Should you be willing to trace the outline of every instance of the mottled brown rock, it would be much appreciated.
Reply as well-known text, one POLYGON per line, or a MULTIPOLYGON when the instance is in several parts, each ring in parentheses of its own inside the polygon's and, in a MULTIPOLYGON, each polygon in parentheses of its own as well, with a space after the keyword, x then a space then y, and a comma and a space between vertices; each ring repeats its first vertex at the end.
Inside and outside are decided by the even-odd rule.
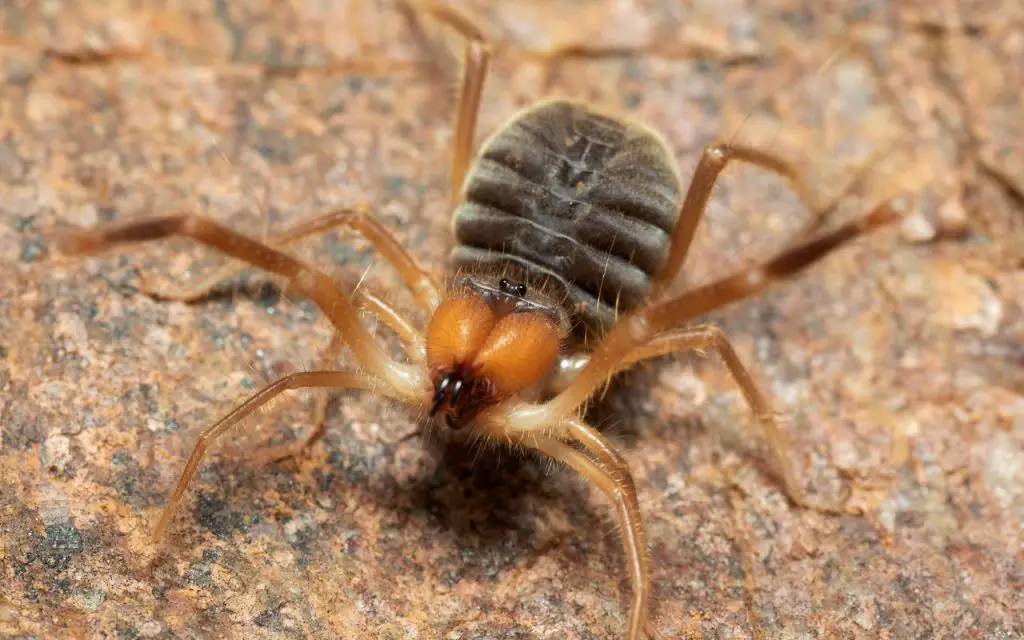
MULTIPOLYGON (((200 305, 159 302, 138 293, 139 276, 178 285, 220 262, 183 241, 70 262, 50 260, 48 240, 55 231, 189 207, 256 234, 331 206, 367 200, 417 258, 438 268, 450 247, 444 173, 459 44, 449 34, 376 2, 188 2, 153 10, 144 3, 8 3, 0 12, 0 631, 4 637, 619 638, 624 627, 629 586, 612 512, 599 492, 544 464, 423 446, 411 413, 377 398, 349 392, 332 404, 326 438, 296 465, 250 463, 253 448, 294 436, 310 422, 312 399, 290 398, 250 423, 203 464, 158 556, 147 538, 199 431, 273 376, 312 364, 330 335, 311 303, 274 294, 254 272, 200 305)), ((1021 637, 1024 633, 1024 148, 1024 19, 1012 2, 961 2, 959 18, 935 11, 931 2, 732 3, 523 1, 461 3, 501 45, 481 116, 481 137, 550 88, 631 113, 662 131, 688 173, 702 146, 724 135, 771 146, 795 159, 821 203, 839 195, 869 159, 892 146, 843 200, 837 216, 852 216, 897 193, 918 221, 860 242, 774 292, 715 315, 786 415, 809 491, 832 498, 850 492, 845 516, 825 515, 789 505, 743 429, 749 414, 724 369, 712 359, 672 358, 628 376, 599 412, 607 429, 627 448, 648 525, 655 618, 665 637, 1021 637), (527 52, 607 44, 606 56, 547 67, 527 52), (842 23, 859 20, 858 47, 841 49, 842 23)), ((687 282, 705 281, 773 251, 810 215, 782 180, 739 166, 723 179, 690 261, 687 282)), ((365 243, 334 233, 298 251, 346 280, 393 290, 396 278, 375 264, 365 243)))

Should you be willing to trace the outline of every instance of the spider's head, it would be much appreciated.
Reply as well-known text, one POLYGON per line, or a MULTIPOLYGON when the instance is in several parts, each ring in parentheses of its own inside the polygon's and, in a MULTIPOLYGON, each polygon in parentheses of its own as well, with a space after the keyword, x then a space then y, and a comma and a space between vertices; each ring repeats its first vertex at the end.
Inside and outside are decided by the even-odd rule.
POLYGON ((475 287, 463 287, 440 304, 428 324, 426 335, 427 363, 434 390, 430 415, 443 415, 449 428, 457 429, 469 424, 480 411, 542 382, 556 363, 564 331, 549 315, 521 302, 526 286, 502 281, 500 288, 492 292, 475 287))

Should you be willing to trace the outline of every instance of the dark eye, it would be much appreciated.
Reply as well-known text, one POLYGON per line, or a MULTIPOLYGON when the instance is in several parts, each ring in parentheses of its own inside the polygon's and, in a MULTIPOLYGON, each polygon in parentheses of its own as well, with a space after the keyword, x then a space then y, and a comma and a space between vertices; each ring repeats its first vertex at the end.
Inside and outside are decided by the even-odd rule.
POLYGON ((526 285, 522 283, 512 283, 504 278, 499 281, 499 288, 501 292, 511 296, 522 297, 526 296, 527 289, 526 285))

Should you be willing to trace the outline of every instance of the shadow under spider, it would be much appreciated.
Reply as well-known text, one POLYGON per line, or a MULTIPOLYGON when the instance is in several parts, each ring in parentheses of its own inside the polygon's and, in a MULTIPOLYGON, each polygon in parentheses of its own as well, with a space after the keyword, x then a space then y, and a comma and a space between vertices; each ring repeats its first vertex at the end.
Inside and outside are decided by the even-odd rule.
MULTIPOLYGON (((599 508, 588 499, 588 488, 565 469, 550 466, 535 455, 483 450, 473 444, 414 436, 411 446, 424 448, 436 461, 432 469, 401 482, 394 476, 402 440, 383 442, 354 438, 350 426, 333 424, 322 441, 326 453, 308 466, 310 472, 297 474, 291 462, 248 464, 231 455, 212 461, 201 474, 217 480, 198 485, 191 509, 194 526, 227 541, 237 532, 257 537, 263 524, 282 526, 319 506, 331 513, 323 524, 309 525, 292 537, 299 565, 330 560, 349 529, 357 545, 375 545, 370 555, 398 565, 406 564, 452 586, 461 579, 489 583, 510 567, 533 562, 549 551, 558 555, 558 564, 608 562, 611 567, 620 544, 617 537, 604 534, 611 529, 599 508), (408 551, 427 540, 437 540, 438 564, 414 560, 408 551), (599 548, 588 533, 596 528, 602 532, 599 548), (271 491, 277 496, 264 498, 271 491)), ((355 395, 341 401, 360 401, 355 395)))

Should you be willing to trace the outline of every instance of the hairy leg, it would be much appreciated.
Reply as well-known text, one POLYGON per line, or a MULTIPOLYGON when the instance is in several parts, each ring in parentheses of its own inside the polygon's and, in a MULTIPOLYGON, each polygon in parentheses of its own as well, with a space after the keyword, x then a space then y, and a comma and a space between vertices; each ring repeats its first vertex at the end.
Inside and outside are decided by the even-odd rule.
MULTIPOLYGON (((327 388, 316 395, 312 427, 298 440, 286 444, 265 447, 253 455, 255 461, 260 464, 272 463, 298 456, 319 439, 323 435, 326 422, 326 414, 330 398, 327 388)), ((339 333, 334 333, 328 347, 321 356, 317 366, 318 371, 328 370, 335 359, 339 356, 344 344, 339 333)))
MULTIPOLYGON (((321 214, 299 223, 285 231, 268 239, 265 244, 276 249, 281 249, 305 239, 341 227, 348 227, 365 237, 380 255, 396 269, 404 284, 413 294, 421 308, 428 313, 435 309, 440 298, 439 287, 426 272, 418 266, 405 249, 395 240, 394 236, 375 219, 366 207, 355 207, 336 210, 321 214)), ((244 261, 233 261, 211 273, 195 284, 180 288, 152 288, 144 283, 144 290, 155 297, 186 302, 192 302, 203 298, 220 283, 244 270, 247 266, 244 261)))
MULTIPOLYGON (((426 359, 425 345, 421 334, 388 304, 373 294, 365 291, 360 291, 353 299, 360 308, 378 317, 388 326, 397 333, 404 344, 410 361, 420 363, 426 359)), ((313 420, 313 426, 302 438, 297 441, 283 445, 268 447, 257 453, 255 457, 259 462, 270 463, 297 456, 307 449, 323 435, 330 396, 329 392, 317 394, 313 420)), ((339 356, 345 343, 340 334, 335 332, 327 348, 320 358, 317 369, 326 371, 339 356)))
MULTIPOLYGON (((674 227, 668 257, 660 272, 654 278, 653 289, 655 299, 672 285, 682 268, 700 222, 706 211, 708 201, 720 175, 731 162, 737 161, 757 166, 787 179, 802 202, 812 213, 812 218, 797 237, 804 240, 811 232, 816 231, 824 220, 836 207, 842 198, 836 199, 824 206, 816 204, 815 199, 800 174, 790 162, 771 152, 749 146, 726 143, 720 143, 705 148, 689 184, 674 227)), ((863 177, 858 175, 857 179, 844 190, 844 194, 863 177)))
POLYGON ((238 259, 285 278, 293 289, 313 300, 327 316, 364 369, 370 374, 387 383, 407 402, 421 404, 430 387, 419 365, 396 362, 383 351, 360 321, 358 310, 350 298, 325 274, 286 254, 204 217, 185 213, 114 226, 99 228, 67 236, 59 242, 62 253, 76 255, 94 253, 125 243, 148 241, 177 236, 188 237, 238 259))
POLYGON ((273 383, 251 397, 226 416, 201 432, 198 437, 197 442, 172 495, 164 509, 153 533, 153 537, 156 542, 162 539, 168 524, 174 512, 205 454, 212 443, 262 406, 284 391, 305 388, 352 388, 369 389, 380 384, 375 380, 360 373, 328 371, 314 371, 292 374, 273 383))
POLYGON ((650 588, 642 519, 637 496, 629 468, 621 457, 601 435, 579 422, 568 428, 572 438, 580 442, 596 457, 596 461, 568 444, 557 439, 543 436, 525 438, 524 443, 569 466, 600 489, 613 503, 620 523, 633 591, 627 626, 627 636, 629 640, 640 640, 641 630, 649 627, 646 623, 649 607, 650 588))
POLYGON ((450 177, 450 197, 453 208, 461 202, 463 185, 471 162, 480 103, 492 53, 483 33, 469 18, 451 8, 435 2, 411 3, 413 10, 425 13, 458 32, 463 39, 463 69, 458 108, 455 116, 450 177))
POLYGON ((424 335, 394 308, 378 296, 365 290, 360 290, 354 296, 354 300, 361 310, 365 311, 375 316, 396 333, 404 345, 407 356, 412 363, 423 363, 426 358, 426 349, 424 335))
POLYGON ((634 481, 627 461, 605 437, 579 418, 571 417, 554 424, 544 424, 524 429, 511 429, 510 424, 493 415, 477 419, 477 425, 482 434, 497 441, 514 443, 535 449, 570 466, 605 493, 615 506, 620 524, 633 593, 628 622, 628 638, 639 639, 642 628, 652 640, 660 640, 660 636, 648 620, 650 593, 649 572, 643 523, 634 481), (583 451, 568 444, 575 443, 581 446, 583 451))
POLYGON ((708 325, 673 330, 657 336, 644 345, 639 346, 627 355, 619 366, 619 370, 625 369, 640 361, 679 351, 714 349, 724 363, 738 386, 761 428, 769 448, 770 461, 787 494, 794 503, 809 509, 831 513, 842 513, 842 503, 828 503, 809 497, 791 464, 795 457, 793 447, 788 435, 779 423, 769 401, 759 388, 750 370, 742 362, 728 338, 720 328, 708 325))

